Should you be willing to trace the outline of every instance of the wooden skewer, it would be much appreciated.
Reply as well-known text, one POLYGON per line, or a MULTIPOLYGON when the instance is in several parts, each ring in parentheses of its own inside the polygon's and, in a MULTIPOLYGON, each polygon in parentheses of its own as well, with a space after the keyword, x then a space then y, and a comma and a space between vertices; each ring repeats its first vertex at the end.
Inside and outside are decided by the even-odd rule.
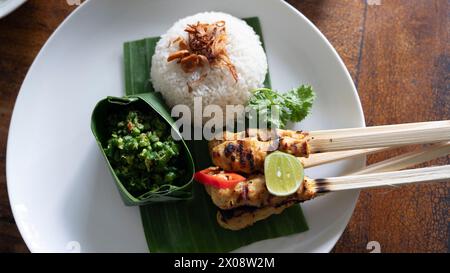
POLYGON ((431 160, 450 154, 450 142, 445 142, 432 145, 428 147, 423 147, 420 151, 415 151, 385 160, 375 164, 373 164, 353 174, 354 175, 359 175, 364 174, 396 171, 406 169, 431 160))
POLYGON ((342 136, 346 135, 359 134, 381 132, 387 130, 389 130, 394 127, 399 130, 402 129, 408 130, 406 129, 421 128, 425 129, 428 128, 435 128, 441 126, 445 126, 450 125, 450 120, 445 120, 441 121, 421 122, 399 124, 393 125, 389 125, 373 126, 357 128, 347 128, 327 130, 323 130, 313 131, 314 135, 319 136, 331 135, 336 136, 342 136))
POLYGON ((309 157, 298 157, 298 158, 305 168, 309 168, 329 163, 335 162, 340 160, 353 158, 359 156, 372 154, 378 152, 385 151, 391 148, 371 148, 369 149, 364 149, 354 150, 342 151, 322 153, 318 153, 309 155, 309 157))
POLYGON ((411 125, 393 125, 378 127, 349 129, 333 131, 318 131, 309 133, 309 142, 311 153, 315 153, 372 148, 385 147, 395 147, 416 144, 434 143, 450 141, 450 121, 444 121, 440 122, 433 122, 419 123, 411 125))
MULTIPOLYGON (((416 162, 417 159, 423 162, 429 161, 439 157, 450 153, 450 142, 444 142, 442 143, 437 143, 428 147, 423 148, 419 151, 410 153, 371 165, 370 168, 366 168, 358 172, 358 174, 362 174, 372 172, 379 172, 383 169, 387 169, 383 171, 394 171, 411 167, 410 162, 416 162), (401 162, 405 167, 398 166, 401 162)), ((308 157, 298 157, 298 158, 305 168, 309 168, 346 159, 350 159, 359 156, 368 155, 379 152, 385 151, 391 149, 390 147, 384 147, 380 148, 373 148, 354 150, 349 150, 312 154, 308 157)), ((420 163, 415 163, 415 165, 420 164, 420 163)))
POLYGON ((394 185, 429 182, 443 182, 450 179, 450 165, 445 166, 431 167, 400 171, 348 176, 337 177, 322 179, 316 179, 310 182, 315 183, 318 193, 355 189, 372 188, 394 185))
MULTIPOLYGON (((354 176, 368 174, 399 171, 405 169, 410 168, 422 163, 450 154, 450 142, 442 142, 444 143, 439 143, 426 147, 422 147, 419 151, 415 151, 405 154, 397 156, 387 160, 382 161, 378 163, 370 165, 359 171, 351 173, 350 176, 354 176)), ((323 187, 320 186, 316 189, 322 193, 326 192, 323 187)), ((394 186, 388 183, 382 186, 394 186)), ((350 187, 350 181, 348 185, 350 187)), ((357 187, 360 189, 362 187, 357 187)), ((359 182, 355 182, 356 184, 359 182)))

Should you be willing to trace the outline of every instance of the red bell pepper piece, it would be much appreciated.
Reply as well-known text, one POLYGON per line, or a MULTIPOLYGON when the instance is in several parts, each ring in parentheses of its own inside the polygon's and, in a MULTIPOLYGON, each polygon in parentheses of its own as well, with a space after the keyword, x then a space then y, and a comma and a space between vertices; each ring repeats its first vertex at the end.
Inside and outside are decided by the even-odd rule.
POLYGON ((239 183, 246 180, 246 178, 238 174, 224 171, 216 167, 211 167, 204 170, 198 172, 194 175, 194 179, 199 182, 205 185, 209 185, 218 188, 222 189, 233 188, 239 183))

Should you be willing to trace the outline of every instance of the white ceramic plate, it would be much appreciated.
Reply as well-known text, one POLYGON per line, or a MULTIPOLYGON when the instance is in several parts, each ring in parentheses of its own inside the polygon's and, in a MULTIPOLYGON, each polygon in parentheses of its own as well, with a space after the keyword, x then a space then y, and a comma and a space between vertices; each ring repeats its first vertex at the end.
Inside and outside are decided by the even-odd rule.
POLYGON ((27 1, 25 0, 0 0, 0 18, 2 18, 9 14, 15 10, 27 1))
MULTIPOLYGON (((315 86, 318 96, 312 115, 299 126, 310 130, 317 129, 364 126, 364 119, 357 93, 347 70, 335 51, 322 34, 301 14, 284 2, 275 0, 247 0, 244 5, 239 0, 190 0, 188 5, 178 1, 158 0, 151 1, 91 0, 82 5, 61 26, 49 40, 36 59, 23 84, 15 108, 10 129, 7 154, 7 173, 10 202, 19 229, 31 252, 146 252, 147 248, 138 208, 124 207, 90 131, 90 115, 97 101, 109 95, 123 96, 122 43, 126 41, 161 35, 179 18, 199 12, 212 10, 227 12, 239 17, 259 16, 261 20, 274 88, 286 90, 305 82, 315 86)), ((329 195, 303 204, 310 231, 288 237, 259 242, 238 250, 248 252, 329 252, 343 231, 352 213, 358 196, 356 191, 329 195)), ((310 176, 319 177, 334 175, 362 167, 364 161, 360 159, 326 166, 307 171, 310 176)))

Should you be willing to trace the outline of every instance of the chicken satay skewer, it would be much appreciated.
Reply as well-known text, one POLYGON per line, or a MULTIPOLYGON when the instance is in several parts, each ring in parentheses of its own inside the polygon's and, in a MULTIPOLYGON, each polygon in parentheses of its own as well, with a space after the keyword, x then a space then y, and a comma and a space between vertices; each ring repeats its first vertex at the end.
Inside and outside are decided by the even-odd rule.
POLYGON ((271 199, 270 195, 263 207, 240 206, 230 210, 220 210, 217 215, 217 219, 219 224, 226 229, 237 230, 244 228, 253 224, 258 221, 265 219, 274 214, 279 214, 287 208, 298 203, 310 200, 322 194, 346 190, 374 188, 388 186, 417 183, 432 182, 443 182, 450 179, 450 165, 446 166, 432 167, 401 171, 360 175, 329 178, 325 179, 306 179, 304 182, 304 187, 294 195, 284 198, 271 199))
POLYGON ((212 186, 206 186, 206 190, 210 195, 214 204, 223 210, 228 210, 244 206, 260 207, 269 206, 276 206, 288 200, 299 201, 306 201, 314 198, 319 194, 338 191, 356 189, 371 188, 406 184, 430 182, 438 182, 442 180, 450 179, 450 165, 445 166, 431 167, 400 171, 395 171, 379 173, 373 173, 352 175, 318 179, 305 178, 302 185, 294 194, 287 196, 275 196, 269 193, 265 184, 265 179, 264 175, 257 175, 237 184, 234 188, 219 188, 212 186))
MULTIPOLYGON (((300 197, 307 188, 308 190, 304 196, 308 197, 315 196, 317 192, 316 187, 315 179, 305 179, 308 183, 294 195, 287 197, 278 197, 270 195, 265 185, 264 175, 255 175, 231 188, 220 189, 213 187, 205 186, 208 192, 217 206, 222 209, 231 209, 242 206, 251 206, 260 207, 268 204, 275 205, 281 200, 289 198, 305 199, 300 197), (314 194, 310 195, 312 191, 314 194)), ((421 150, 412 152, 389 159, 369 166, 357 172, 351 173, 348 176, 397 171, 412 167, 420 163, 424 162, 450 154, 450 142, 436 144, 428 147, 423 147, 421 150)), ((341 178, 347 176, 341 176, 341 178)))
MULTIPOLYGON (((314 154, 326 152, 348 151, 334 156, 321 156, 319 161, 310 160, 314 166, 362 154, 366 154, 377 151, 376 149, 384 147, 395 147, 414 144, 436 143, 450 140, 450 121, 438 121, 409 124, 391 125, 386 126, 309 132, 310 133, 281 130, 266 131, 262 130, 250 130, 236 134, 228 133, 223 134, 223 140, 217 140, 211 141, 209 146, 212 160, 215 165, 220 167, 224 170, 249 174, 262 171, 265 158, 268 154, 276 150, 291 154, 298 157, 308 158, 310 154, 314 154)), ((308 159, 303 160, 308 163, 308 159)))
MULTIPOLYGON (((273 204, 258 208, 240 207, 229 210, 220 210, 217 214, 217 219, 220 225, 225 228, 235 230, 241 229, 253 224, 258 221, 263 220, 274 214, 278 214, 282 212, 287 208, 291 206, 307 200, 308 195, 304 194, 303 199, 297 198, 286 199, 277 204, 273 204)), ((450 154, 450 142, 446 142, 433 145, 420 150, 395 157, 369 166, 358 172, 354 173, 354 175, 361 174, 368 174, 378 172, 385 172, 401 170, 407 168, 412 167, 421 163, 450 154)), ((311 199, 330 192, 330 189, 324 186, 318 186, 314 184, 305 184, 311 188, 306 193, 310 194, 311 199)), ((390 183, 385 186, 392 186, 390 183)), ((360 183, 357 180, 355 184, 360 183)))

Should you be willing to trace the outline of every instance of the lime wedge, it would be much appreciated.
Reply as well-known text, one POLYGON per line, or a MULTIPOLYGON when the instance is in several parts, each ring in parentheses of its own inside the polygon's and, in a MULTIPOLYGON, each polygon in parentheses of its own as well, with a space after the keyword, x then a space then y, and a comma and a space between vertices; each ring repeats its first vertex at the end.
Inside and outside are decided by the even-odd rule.
POLYGON ((295 156, 288 154, 280 152, 274 152, 266 157, 264 164, 265 175, 266 181, 266 185, 270 193, 276 196, 287 196, 292 194, 296 192, 302 184, 304 177, 304 169, 302 164, 295 156))

